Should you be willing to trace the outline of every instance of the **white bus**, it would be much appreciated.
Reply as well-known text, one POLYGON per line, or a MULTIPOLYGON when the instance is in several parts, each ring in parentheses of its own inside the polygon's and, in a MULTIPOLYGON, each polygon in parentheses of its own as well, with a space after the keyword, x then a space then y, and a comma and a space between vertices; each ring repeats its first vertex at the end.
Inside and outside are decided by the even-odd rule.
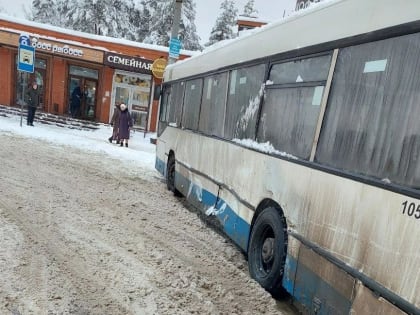
POLYGON ((186 60, 171 65, 165 71, 158 131, 156 167, 166 178, 168 188, 185 196, 191 203, 218 223, 223 230, 246 254, 251 276, 274 296, 286 290, 305 314, 420 314, 420 0, 343 0, 322 2, 307 10, 186 60))

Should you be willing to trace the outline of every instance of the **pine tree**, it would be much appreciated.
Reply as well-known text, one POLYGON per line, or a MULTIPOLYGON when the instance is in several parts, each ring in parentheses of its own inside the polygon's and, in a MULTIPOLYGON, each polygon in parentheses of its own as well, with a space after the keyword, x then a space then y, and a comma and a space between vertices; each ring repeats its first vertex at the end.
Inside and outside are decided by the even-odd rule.
MULTIPOLYGON (((170 39, 173 23, 173 17, 175 9, 175 1, 171 0, 162 0, 158 1, 154 0, 145 1, 148 5, 148 9, 151 14, 149 34, 145 38, 145 42, 165 46, 169 46, 170 39)), ((182 49, 200 50, 201 46, 199 43, 200 38, 197 34, 195 23, 195 4, 194 0, 183 0, 182 7, 181 19, 179 27, 179 37, 182 43, 182 49)))
POLYGON ((220 15, 217 19, 215 25, 212 30, 209 40, 204 46, 209 46, 217 42, 228 39, 231 39, 235 37, 235 32, 234 30, 236 26, 237 10, 235 7, 233 0, 224 0, 220 7, 221 11, 222 11, 220 15))
POLYGON ((78 3, 71 4, 68 16, 69 18, 69 24, 72 29, 88 33, 103 35, 107 35, 108 25, 106 25, 105 16, 106 12, 105 5, 106 7, 105 1, 95 0, 83 0, 78 3))
POLYGON ((148 2, 144 0, 141 3, 141 8, 134 7, 129 10, 129 17, 130 23, 134 31, 135 36, 135 40, 139 42, 143 42, 149 33, 151 20, 151 15, 148 2))
POLYGON ((255 16, 259 13, 258 12, 254 7, 254 0, 249 0, 244 7, 243 12, 241 15, 241 16, 248 17, 257 17, 255 16))
POLYGON ((58 26, 61 20, 61 14, 59 13, 56 1, 52 0, 33 0, 32 3, 32 16, 33 20, 37 22, 58 26))
POLYGON ((69 11, 69 5, 67 0, 32 0, 32 6, 29 11, 24 8, 24 13, 26 18, 40 23, 50 24, 55 26, 68 27, 68 20, 67 15, 69 11))
POLYGON ((107 1, 103 1, 105 4, 105 12, 104 21, 106 25, 104 35, 119 38, 123 38, 131 40, 136 40, 136 31, 131 23, 130 18, 130 10, 136 11, 136 9, 133 0, 109 0, 107 1))
POLYGON ((144 41, 146 43, 160 45, 168 47, 171 33, 171 28, 173 23, 174 1, 172 0, 160 0, 158 5, 158 0, 149 0, 148 3, 151 14, 149 33, 146 37, 144 41))
MULTIPOLYGON (((139 3, 135 0, 81 0, 70 2, 66 0, 32 0, 32 11, 26 15, 35 21, 89 33, 102 35, 165 46, 169 46, 175 4, 175 0, 143 0, 139 3)), ((182 8, 182 18, 180 24, 179 36, 185 49, 197 50, 201 49, 195 25, 195 5, 194 0, 184 0, 182 8)))
POLYGON ((179 37, 183 45, 183 49, 192 50, 200 50, 203 48, 200 44, 200 37, 198 36, 195 23, 194 23, 196 15, 196 6, 193 0, 184 0, 182 7, 182 14, 180 26, 179 37))

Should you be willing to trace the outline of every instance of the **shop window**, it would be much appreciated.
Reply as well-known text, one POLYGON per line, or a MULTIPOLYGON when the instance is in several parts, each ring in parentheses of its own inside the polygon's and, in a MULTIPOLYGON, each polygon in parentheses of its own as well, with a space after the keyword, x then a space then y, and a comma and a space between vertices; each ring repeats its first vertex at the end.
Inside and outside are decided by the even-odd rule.
MULTIPOLYGON (((114 81, 113 94, 115 104, 125 103, 130 111, 133 121, 134 128, 146 130, 147 126, 149 111, 149 107, 151 100, 152 79, 150 75, 145 75, 130 73, 117 72, 114 76, 113 81, 114 81)), ((111 107, 111 113, 112 115, 114 106, 111 107)))
POLYGON ((150 79, 143 78, 138 76, 122 74, 116 74, 114 77, 114 82, 117 83, 122 83, 124 84, 136 86, 149 89, 151 84, 150 79))
POLYGON ((98 74, 98 70, 91 69, 77 66, 71 65, 70 64, 69 71, 70 75, 78 76, 81 77, 94 79, 98 80, 99 75, 98 74))

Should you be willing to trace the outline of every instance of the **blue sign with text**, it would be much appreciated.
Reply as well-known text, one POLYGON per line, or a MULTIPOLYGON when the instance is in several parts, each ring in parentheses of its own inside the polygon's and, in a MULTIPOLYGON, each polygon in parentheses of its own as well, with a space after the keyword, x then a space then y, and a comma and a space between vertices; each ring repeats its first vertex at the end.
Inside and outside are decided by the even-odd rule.
POLYGON ((181 45, 181 41, 177 38, 171 38, 169 48, 169 57, 174 58, 178 58, 180 53, 181 45))
POLYGON ((21 35, 19 38, 18 64, 18 70, 21 71, 32 73, 34 72, 35 50, 35 48, 31 46, 30 40, 29 36, 25 35, 21 35))

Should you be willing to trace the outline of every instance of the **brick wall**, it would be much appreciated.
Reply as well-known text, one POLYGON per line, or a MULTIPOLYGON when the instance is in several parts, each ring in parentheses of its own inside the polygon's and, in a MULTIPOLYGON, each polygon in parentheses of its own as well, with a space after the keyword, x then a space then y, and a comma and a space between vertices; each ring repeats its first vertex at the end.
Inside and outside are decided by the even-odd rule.
POLYGON ((12 105, 13 93, 13 87, 15 86, 10 84, 10 79, 13 75, 13 64, 12 66, 13 58, 13 54, 11 50, 0 46, 0 104, 5 105, 12 105))

